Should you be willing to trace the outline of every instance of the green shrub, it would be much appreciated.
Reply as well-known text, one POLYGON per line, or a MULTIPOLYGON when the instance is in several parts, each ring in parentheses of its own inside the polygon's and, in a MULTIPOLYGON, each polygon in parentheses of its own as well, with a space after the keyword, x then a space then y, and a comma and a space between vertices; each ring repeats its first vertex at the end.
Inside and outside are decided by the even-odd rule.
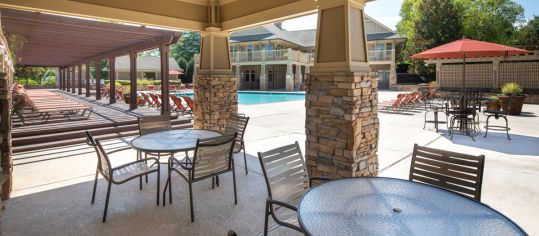
POLYGON ((137 80, 137 86, 146 86, 150 84, 151 82, 152 81, 145 79, 141 79, 143 80, 137 80))
POLYGON ((45 85, 56 85, 56 78, 53 76, 49 76, 49 78, 48 76, 42 84, 45 85))
POLYGON ((130 81, 128 80, 118 80, 117 82, 123 86, 130 85, 130 81))
POLYGON ((26 82, 27 85, 35 86, 40 85, 38 82, 32 79, 28 79, 26 82))
POLYGON ((519 84, 515 83, 511 82, 513 83, 507 83, 502 86, 501 90, 503 95, 510 96, 518 96, 522 94, 523 90, 519 84))
POLYGON ((488 101, 491 102, 499 102, 499 98, 496 96, 492 96, 488 98, 488 101))
POLYGON ((153 83, 151 84, 156 85, 161 85, 161 81, 159 80, 155 80, 151 82, 153 83))

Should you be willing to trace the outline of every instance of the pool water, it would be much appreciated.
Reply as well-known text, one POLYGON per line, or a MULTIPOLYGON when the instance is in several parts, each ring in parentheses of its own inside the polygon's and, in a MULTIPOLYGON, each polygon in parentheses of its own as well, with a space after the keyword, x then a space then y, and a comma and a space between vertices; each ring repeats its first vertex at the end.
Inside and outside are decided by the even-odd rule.
MULTIPOLYGON (((271 103, 291 101, 304 100, 305 98, 305 94, 299 93, 283 93, 261 92, 238 92, 238 103, 242 105, 249 105, 260 104, 271 103)), ((193 97, 193 94, 185 94, 190 97, 193 97)))

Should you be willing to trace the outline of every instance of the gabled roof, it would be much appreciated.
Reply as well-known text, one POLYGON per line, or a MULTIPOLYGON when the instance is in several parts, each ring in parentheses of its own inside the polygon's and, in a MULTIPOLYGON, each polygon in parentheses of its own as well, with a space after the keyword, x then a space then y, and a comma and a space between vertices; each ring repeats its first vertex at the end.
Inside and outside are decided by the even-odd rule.
MULTIPOLYGON (((297 45, 301 47, 308 48, 315 47, 316 35, 316 29, 289 31, 284 30, 278 27, 274 23, 243 30, 237 31, 232 33, 230 39, 231 42, 248 42, 269 40, 276 39, 280 39, 297 45)), ((406 39, 405 37, 396 33, 388 27, 373 19, 372 17, 365 15, 365 20, 375 25, 372 27, 367 27, 367 31, 371 28, 376 28, 376 32, 371 33, 367 32, 367 41, 402 39, 402 40, 406 39)))
MULTIPOLYGON (((137 59, 137 71, 160 71, 160 57, 142 56, 138 56, 137 59)), ((117 57, 115 61, 115 69, 119 71, 130 71, 130 63, 129 56, 123 56, 121 57, 117 57)), ((176 70, 180 72, 185 71, 179 66, 174 58, 169 58, 169 70, 176 70)))

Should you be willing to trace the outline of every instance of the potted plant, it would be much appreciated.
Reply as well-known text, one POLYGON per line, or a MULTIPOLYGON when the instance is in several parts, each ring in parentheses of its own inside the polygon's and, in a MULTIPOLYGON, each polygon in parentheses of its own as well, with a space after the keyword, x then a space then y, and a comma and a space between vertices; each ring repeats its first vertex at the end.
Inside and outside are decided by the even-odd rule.
POLYGON ((494 96, 491 97, 490 96, 486 103, 487 107, 487 110, 494 111, 500 111, 501 107, 500 99, 498 97, 494 96))
POLYGON ((520 115, 522 108, 524 102, 527 96, 522 94, 523 90, 519 84, 515 83, 507 83, 502 86, 501 90, 502 94, 497 97, 500 99, 502 111, 506 112, 510 115, 520 115), (509 104, 509 100, 512 102, 509 104))

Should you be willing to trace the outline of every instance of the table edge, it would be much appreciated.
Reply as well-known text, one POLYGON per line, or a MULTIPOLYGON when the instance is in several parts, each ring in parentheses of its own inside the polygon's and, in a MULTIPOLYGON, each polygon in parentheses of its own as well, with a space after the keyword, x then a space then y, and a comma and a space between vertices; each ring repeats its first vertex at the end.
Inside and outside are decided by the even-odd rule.
MULTIPOLYGON (((133 146, 133 141, 134 141, 138 138, 143 136, 145 135, 138 135, 138 136, 132 139, 129 143, 130 147, 138 151, 145 152, 164 153, 175 153, 184 151, 188 151, 195 150, 196 148, 196 146, 191 148, 173 149, 165 151, 161 150, 155 150, 140 148, 134 145, 133 146)), ((147 135, 164 132, 176 131, 183 130, 185 129, 171 129, 173 130, 162 131, 146 134, 147 135)), ((220 133, 212 130, 194 129, 189 129, 192 130, 198 130, 212 132, 218 134, 222 134, 220 133)))

